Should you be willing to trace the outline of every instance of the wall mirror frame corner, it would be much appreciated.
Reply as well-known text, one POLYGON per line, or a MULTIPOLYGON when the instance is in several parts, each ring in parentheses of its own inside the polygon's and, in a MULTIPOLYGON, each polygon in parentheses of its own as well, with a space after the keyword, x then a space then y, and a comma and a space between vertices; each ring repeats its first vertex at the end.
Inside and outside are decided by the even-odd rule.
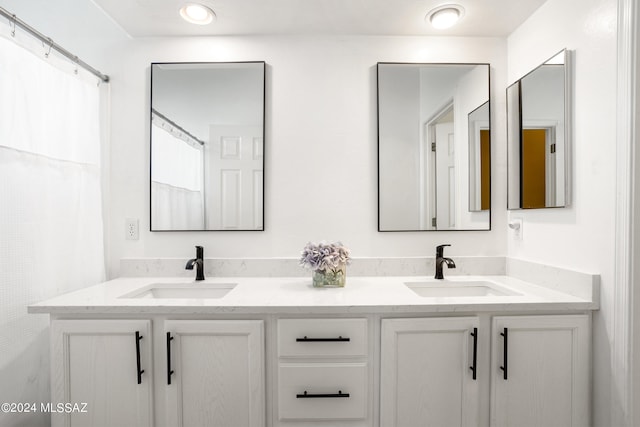
POLYGON ((378 232, 411 231, 491 230, 491 144, 490 63, 412 63, 378 62, 377 67, 378 156, 378 232))
POLYGON ((507 206, 508 210, 559 208, 569 207, 571 202, 572 136, 572 118, 573 52, 567 49, 563 49, 506 88, 507 118, 507 168, 508 172, 507 187, 507 206))
POLYGON ((150 115, 150 231, 264 231, 264 185, 266 66, 265 61, 244 61, 239 62, 155 62, 150 65, 151 84, 150 115))

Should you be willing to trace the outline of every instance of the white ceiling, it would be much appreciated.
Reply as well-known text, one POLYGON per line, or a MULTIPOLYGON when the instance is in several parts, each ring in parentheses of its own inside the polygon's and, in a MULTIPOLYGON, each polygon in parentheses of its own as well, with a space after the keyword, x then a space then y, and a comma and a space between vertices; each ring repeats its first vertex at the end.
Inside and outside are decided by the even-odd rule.
POLYGON ((167 36, 248 35, 314 34, 335 35, 435 35, 458 36, 492 36, 503 37, 510 33, 547 0, 331 0, 195 0, 210 7, 218 15, 215 21, 205 27, 187 23, 180 18, 178 10, 187 0, 92 0, 109 15, 132 37, 167 36), (435 30, 423 20, 429 10, 440 5, 454 2, 463 6, 466 12, 461 21, 453 28, 446 30, 435 30))

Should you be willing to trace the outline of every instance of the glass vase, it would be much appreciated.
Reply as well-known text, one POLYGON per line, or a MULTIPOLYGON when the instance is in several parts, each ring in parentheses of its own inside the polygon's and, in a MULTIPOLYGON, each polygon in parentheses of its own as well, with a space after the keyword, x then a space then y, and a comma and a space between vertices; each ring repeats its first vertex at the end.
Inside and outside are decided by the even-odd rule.
POLYGON ((342 264, 337 267, 324 270, 315 270, 312 277, 313 279, 313 287, 344 287, 346 280, 346 264, 342 264))

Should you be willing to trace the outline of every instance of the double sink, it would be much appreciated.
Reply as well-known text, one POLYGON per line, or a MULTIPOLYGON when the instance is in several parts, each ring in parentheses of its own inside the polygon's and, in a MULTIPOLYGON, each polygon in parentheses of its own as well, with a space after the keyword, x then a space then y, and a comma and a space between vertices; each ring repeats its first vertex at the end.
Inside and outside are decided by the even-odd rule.
MULTIPOLYGON (((469 280, 452 278, 454 279, 436 280, 432 279, 419 281, 403 282, 403 285, 420 297, 429 298, 489 297, 521 295, 521 294, 503 286, 488 280, 469 280)), ((224 297, 239 284, 235 283, 185 282, 187 283, 153 283, 121 296, 118 298, 147 299, 219 299, 224 297)))

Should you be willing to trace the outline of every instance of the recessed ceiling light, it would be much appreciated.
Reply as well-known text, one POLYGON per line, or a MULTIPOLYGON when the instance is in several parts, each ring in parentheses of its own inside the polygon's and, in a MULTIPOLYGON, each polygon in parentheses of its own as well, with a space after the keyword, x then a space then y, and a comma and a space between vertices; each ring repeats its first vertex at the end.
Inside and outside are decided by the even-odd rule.
POLYGON ((215 17, 215 13, 208 7, 198 3, 186 3, 180 10, 180 14, 182 18, 189 22, 193 24, 202 25, 206 25, 212 22, 214 17, 215 17))
POLYGON ((425 20, 428 20, 436 29, 444 29, 449 28, 456 24, 460 18, 464 15, 464 9, 462 6, 455 4, 448 4, 433 9, 425 16, 425 20))

